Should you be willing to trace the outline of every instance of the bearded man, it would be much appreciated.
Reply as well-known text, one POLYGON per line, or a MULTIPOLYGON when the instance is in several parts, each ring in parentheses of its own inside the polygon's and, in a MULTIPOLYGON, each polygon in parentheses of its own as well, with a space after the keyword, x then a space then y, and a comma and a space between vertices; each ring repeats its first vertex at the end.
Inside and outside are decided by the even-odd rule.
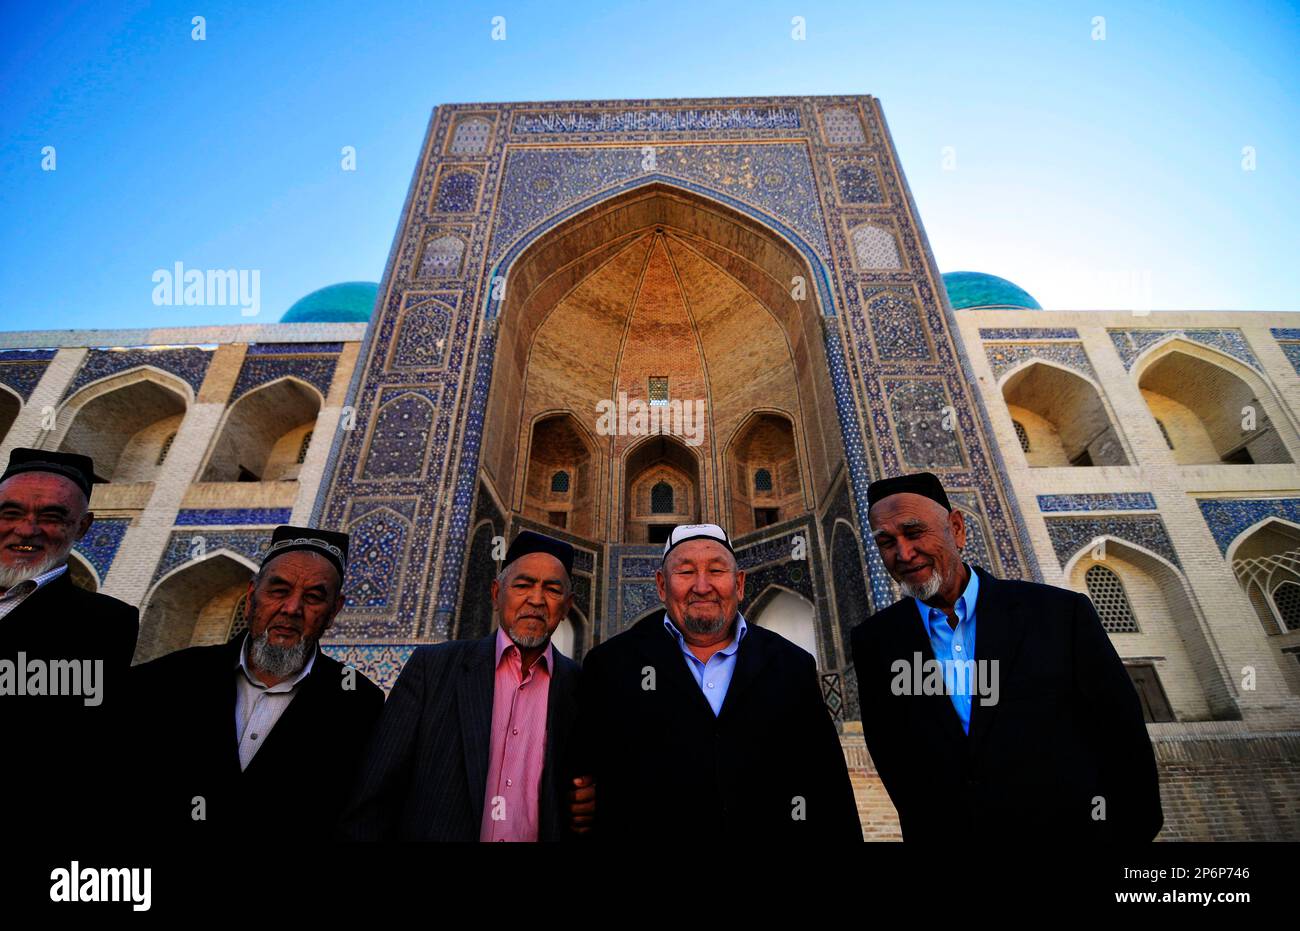
POLYGON ((878 480, 868 487, 868 520, 884 566, 906 597, 867 618, 851 634, 865 739, 870 755, 898 812, 904 841, 934 844, 997 842, 1150 841, 1161 828, 1162 816, 1156 764, 1136 692, 1087 595, 1041 584, 1000 579, 961 560, 967 532, 961 511, 952 508, 939 477, 927 472, 878 480))
POLYGON ((283 525, 274 531, 271 543, 246 594, 247 632, 239 632, 225 645, 186 648, 133 669, 134 734, 141 736, 138 751, 144 760, 136 784, 138 803, 160 833, 192 840, 231 840, 250 830, 250 818, 280 818, 278 803, 287 791, 294 799, 291 833, 295 839, 330 839, 355 775, 363 749, 383 706, 383 691, 362 674, 321 652, 318 642, 344 605, 343 585, 348 549, 347 534, 283 525))
POLYGON ((127 699, 126 680, 138 633, 138 609, 113 598, 73 585, 67 563, 72 549, 87 533, 95 518, 89 507, 94 461, 82 455, 21 448, 13 450, 0 483, 0 728, 8 753, 0 784, 14 837, 22 837, 26 825, 36 825, 44 835, 85 834, 98 830, 115 807, 116 757, 110 750, 127 699))
POLYGON ((509 546, 502 570, 490 587, 499 628, 489 637, 419 647, 406 662, 388 700, 367 755, 362 776, 342 825, 342 837, 351 840, 487 841, 552 841, 588 830, 596 793, 588 778, 572 777, 568 763, 570 738, 574 725, 579 666, 556 650, 550 639, 572 605, 571 571, 575 552, 569 543, 525 529, 509 546))

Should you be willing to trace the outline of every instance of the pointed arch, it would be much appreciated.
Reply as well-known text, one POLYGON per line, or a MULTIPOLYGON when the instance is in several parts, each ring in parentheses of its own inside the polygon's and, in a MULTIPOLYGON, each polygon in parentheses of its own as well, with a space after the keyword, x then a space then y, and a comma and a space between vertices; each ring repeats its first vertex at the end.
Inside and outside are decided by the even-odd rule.
POLYGON ((18 417, 24 404, 23 397, 7 385, 0 382, 0 443, 3 443, 18 417))
POLYGON ((204 482, 295 481, 301 468, 297 458, 305 434, 313 431, 324 399, 319 389, 295 375, 285 375, 251 389, 228 405, 199 479, 204 482))
POLYGON ((142 604, 141 629, 136 655, 136 662, 144 662, 192 645, 208 645, 222 643, 228 638, 237 603, 247 593, 248 583, 259 569, 247 556, 223 547, 206 554, 201 558, 180 564, 161 576, 151 587, 142 604))
POLYGON ((815 660, 819 668, 825 668, 826 664, 819 654, 815 606, 798 592, 772 582, 754 599, 745 615, 747 620, 774 632, 808 652, 815 660))

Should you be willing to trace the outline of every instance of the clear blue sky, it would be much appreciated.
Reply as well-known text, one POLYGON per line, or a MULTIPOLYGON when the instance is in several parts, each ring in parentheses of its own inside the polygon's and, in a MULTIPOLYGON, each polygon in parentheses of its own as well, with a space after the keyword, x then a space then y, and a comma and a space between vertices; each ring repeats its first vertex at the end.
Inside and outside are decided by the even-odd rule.
POLYGON ((0 329, 181 325, 274 321, 296 298, 330 282, 380 279, 431 109, 440 102, 868 93, 880 99, 942 271, 981 269, 1013 279, 1050 308, 1126 308, 1147 285, 1154 308, 1294 310, 1300 209, 1300 16, 1295 3, 813 3, 415 3, 126 3, 5 2, 0 20, 0 329), (152 273, 180 261, 190 268, 259 268, 263 313, 252 320, 233 308, 154 307, 152 273), (340 171, 340 148, 356 146, 358 171, 340 171), (206 16, 207 40, 192 41, 190 18, 206 16), (507 41, 492 41, 490 20, 506 16, 507 41), (789 37, 795 14, 806 18, 806 41, 789 37), (44 146, 55 146, 57 171, 41 170, 44 146), (1244 146, 1256 149, 1256 170, 1242 171, 1244 146), (1096 15, 1105 16, 1105 41, 1090 38, 1096 15), (942 170, 947 146, 955 148, 956 170, 942 170))

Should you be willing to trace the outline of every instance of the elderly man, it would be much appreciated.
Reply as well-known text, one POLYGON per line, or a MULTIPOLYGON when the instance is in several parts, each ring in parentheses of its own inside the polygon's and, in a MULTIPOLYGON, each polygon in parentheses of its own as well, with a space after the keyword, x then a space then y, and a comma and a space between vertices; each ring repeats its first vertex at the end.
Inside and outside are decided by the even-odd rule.
POLYGON ((959 839, 1065 839, 1152 840, 1162 824, 1157 771, 1136 693, 1087 596, 1046 585, 999 579, 960 560, 966 534, 962 514, 951 507, 940 480, 930 472, 875 481, 868 488, 869 520, 883 563, 906 597, 856 626, 851 637, 867 746, 899 815, 904 840, 950 844, 959 839))
POLYGON ((573 548, 564 542, 526 529, 517 536, 506 553, 503 569, 490 587, 499 629, 483 639, 449 642, 417 648, 402 669, 374 736, 360 782, 342 826, 343 837, 350 840, 497 841, 563 840, 571 830, 586 830, 594 792, 587 779, 569 778, 568 754, 576 707, 579 666, 552 646, 551 637, 571 607, 573 548))
POLYGON ((160 832, 192 839, 252 838, 272 825, 286 825, 294 840, 331 838, 364 747, 384 702, 382 690, 360 673, 321 652, 318 642, 344 605, 343 585, 348 549, 348 535, 309 527, 279 526, 246 595, 248 628, 223 645, 187 648, 135 668, 133 678, 136 713, 134 732, 142 736, 146 761, 137 787, 160 832))
POLYGON ((861 840, 861 828, 846 764, 833 720, 824 705, 812 656, 778 635, 747 622, 738 609, 746 585, 727 534, 716 524, 676 526, 666 541, 656 583, 666 612, 645 619, 592 650, 585 659, 581 697, 582 764, 594 775, 600 795, 594 833, 602 839, 637 840, 861 840))
POLYGON ((74 586, 68 570, 69 553, 90 528, 95 516, 88 510, 94 462, 86 456, 23 448, 13 450, 0 482, 0 727, 7 749, 3 780, 5 806, 14 828, 29 821, 45 832, 97 830, 114 805, 116 756, 107 752, 126 701, 126 679, 138 632, 138 609, 115 599, 74 586))

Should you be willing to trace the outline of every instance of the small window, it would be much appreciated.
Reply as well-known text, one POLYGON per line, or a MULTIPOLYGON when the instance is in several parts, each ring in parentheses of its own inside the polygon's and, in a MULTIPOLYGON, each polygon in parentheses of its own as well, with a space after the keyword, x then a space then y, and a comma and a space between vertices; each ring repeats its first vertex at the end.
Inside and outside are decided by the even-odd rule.
POLYGON ((567 529, 567 511, 550 511, 548 514, 548 520, 551 526, 561 529, 567 529))
POLYGON ((1148 723, 1172 722, 1176 720, 1153 665, 1144 663, 1124 664, 1138 695, 1141 704, 1144 720, 1148 723))
POLYGON ((1089 596, 1093 602, 1105 630, 1112 633, 1137 633, 1139 629, 1121 580, 1111 569, 1100 565, 1092 565, 1085 574, 1085 581, 1089 596))
POLYGON ((674 526, 661 524, 659 525, 650 525, 648 528, 648 542, 652 544, 661 544, 666 542, 674 526))
POLYGON ((1026 453, 1030 452, 1030 442, 1026 431, 1022 423, 1013 419, 1013 425, 1016 435, 1021 447, 1022 451, 1026 453))
POLYGON ((1287 631, 1300 630, 1300 585, 1293 581, 1285 581, 1273 588, 1272 597, 1287 631))
POLYGON ((561 494, 568 494, 570 487, 570 477, 568 472, 562 470, 554 473, 551 478, 550 489, 552 493, 561 494))
POLYGON ((314 431, 309 431, 303 436, 297 456, 296 462, 300 464, 304 463, 313 435, 314 431))
POLYGON ((248 620, 246 614, 247 601, 246 597, 240 597, 235 606, 232 616, 230 631, 227 640, 235 635, 248 629, 248 620))
POLYGON ((662 481, 654 485, 651 490, 651 512, 655 514, 674 513, 674 494, 672 486, 662 481))
POLYGON ((755 525, 757 529, 777 523, 779 519, 779 509, 775 508, 754 508, 755 525))
POLYGON ((649 376, 648 395, 650 405, 659 406, 669 404, 669 397, 668 378, 665 376, 649 376))
POLYGON ((1169 449, 1174 449, 1174 444, 1173 444, 1166 427, 1162 421, 1157 418, 1156 421, 1157 425, 1166 444, 1169 449))
POLYGON ((761 493, 770 493, 773 489, 771 472, 767 469, 761 468, 754 472, 754 487, 756 492, 761 493))
POLYGON ((165 462, 177 434, 174 432, 167 436, 163 443, 156 461, 156 465, 161 465, 165 462))

